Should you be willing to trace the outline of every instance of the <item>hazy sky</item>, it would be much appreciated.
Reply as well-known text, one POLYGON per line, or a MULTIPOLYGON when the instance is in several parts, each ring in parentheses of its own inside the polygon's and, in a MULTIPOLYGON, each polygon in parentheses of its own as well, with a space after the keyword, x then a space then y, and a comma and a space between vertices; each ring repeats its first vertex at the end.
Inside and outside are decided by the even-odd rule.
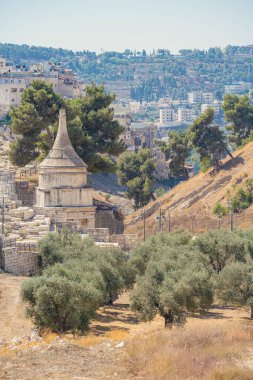
POLYGON ((60 47, 76 50, 88 49, 99 52, 101 49, 122 51, 126 48, 133 49, 148 49, 167 48, 174 52, 183 48, 195 48, 206 49, 211 46, 219 46, 224 47, 229 44, 236 45, 253 44, 253 0, 123 0, 0 0, 0 42, 22 43, 45 46, 60 47))

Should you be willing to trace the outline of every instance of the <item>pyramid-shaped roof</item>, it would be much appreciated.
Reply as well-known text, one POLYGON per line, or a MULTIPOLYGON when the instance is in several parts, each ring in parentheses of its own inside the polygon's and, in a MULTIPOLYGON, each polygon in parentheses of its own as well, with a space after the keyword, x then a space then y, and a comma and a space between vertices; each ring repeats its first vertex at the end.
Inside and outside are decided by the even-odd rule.
POLYGON ((86 163, 81 159, 75 151, 70 141, 67 129, 66 118, 66 113, 65 109, 61 109, 59 115, 59 124, 58 128, 57 135, 52 148, 47 156, 39 166, 40 168, 59 167, 87 167, 86 163))

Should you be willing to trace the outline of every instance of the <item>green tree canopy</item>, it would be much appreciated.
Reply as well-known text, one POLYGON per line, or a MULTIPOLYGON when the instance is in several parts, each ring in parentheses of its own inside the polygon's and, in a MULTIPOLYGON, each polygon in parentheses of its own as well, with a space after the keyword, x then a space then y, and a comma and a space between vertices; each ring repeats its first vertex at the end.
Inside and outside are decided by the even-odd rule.
POLYGON ((20 107, 12 109, 10 113, 11 117, 11 130, 20 136, 11 144, 10 158, 13 163, 19 166, 23 166, 36 158, 43 159, 49 151, 52 146, 57 130, 57 120, 60 107, 65 107, 67 111, 68 129, 71 141, 75 149, 79 155, 88 165, 89 170, 93 172, 99 171, 108 172, 116 171, 116 163, 112 156, 117 156, 125 150, 125 145, 120 139, 120 135, 124 129, 114 118, 114 114, 113 110, 110 106, 115 97, 114 95, 107 94, 103 85, 99 86, 94 83, 86 87, 86 94, 83 98, 77 99, 64 99, 58 94, 54 93, 52 86, 36 79, 23 93, 20 107))
POLYGON ((238 263, 233 263, 224 268, 218 277, 217 282, 217 293, 219 298, 227 303, 236 305, 237 306, 249 306, 251 311, 250 312, 250 318, 253 319, 253 267, 251 262, 251 264, 236 262, 238 263))
POLYGON ((47 327, 55 331, 78 330, 85 331, 88 327, 90 319, 94 316, 96 309, 106 303, 112 303, 119 292, 132 287, 135 278, 135 274, 130 265, 127 255, 118 249, 103 249, 95 246, 90 239, 82 239, 80 235, 64 230, 58 234, 54 233, 49 234, 40 242, 39 251, 39 260, 43 275, 25 281, 22 290, 22 298, 28 302, 28 314, 37 326, 43 329, 47 327))
POLYGON ((149 149, 142 149, 135 153, 126 153, 120 157, 118 161, 117 172, 119 183, 123 185, 127 186, 127 195, 129 198, 134 200, 136 208, 140 207, 146 204, 150 199, 152 195, 152 189, 154 177, 155 166, 149 149))
POLYGON ((27 308, 28 316, 32 318, 35 324, 40 328, 49 328, 55 331, 79 330, 83 331, 87 330, 90 319, 94 316, 96 309, 103 303, 103 294, 101 290, 96 288, 95 281, 91 282, 90 277, 86 278, 88 273, 84 271, 78 282, 70 278, 71 270, 68 275, 63 275, 63 271, 60 271, 55 268, 54 274, 50 276, 46 275, 28 280, 23 283, 22 290, 22 298, 29 303, 27 308))
POLYGON ((223 105, 222 106, 226 120, 230 123, 226 126, 227 130, 231 132, 229 136, 230 141, 236 145, 236 146, 240 146, 250 138, 253 139, 253 106, 250 102, 249 95, 239 96, 231 94, 224 95, 223 105))
POLYGON ((11 123, 10 127, 13 133, 20 135, 11 145, 10 158, 13 163, 19 166, 23 166, 38 157, 39 153, 37 148, 37 144, 40 140, 42 134, 44 135, 45 145, 49 148, 53 145, 54 137, 50 126, 56 122, 60 108, 64 107, 64 99, 58 94, 54 93, 52 86, 40 80, 35 80, 23 93, 21 99, 21 104, 18 108, 13 107, 10 112, 11 119, 11 123))
POLYGON ((214 111, 210 106, 206 111, 199 116, 189 128, 190 138, 193 145, 196 149, 200 156, 201 162, 207 166, 212 166, 219 167, 220 161, 226 154, 229 154, 232 159, 232 156, 228 149, 225 136, 223 132, 219 128, 217 125, 213 124, 214 115, 214 111))
POLYGON ((170 323, 179 321, 184 322, 187 312, 205 311, 211 304, 213 299, 212 278, 212 271, 205 256, 192 248, 182 246, 178 247, 169 247, 164 246, 159 252, 153 253, 144 273, 136 279, 137 281, 131 296, 131 305, 133 310, 140 312, 143 320, 152 320, 158 312, 165 318, 165 322, 169 318, 170 323))
POLYGON ((161 141, 160 143, 158 140, 157 144, 165 155, 167 161, 169 161, 169 174, 173 177, 177 177, 182 176, 185 178, 189 177, 187 171, 185 167, 185 163, 191 151, 191 145, 189 139, 188 133, 184 131, 174 132, 176 131, 168 132, 168 141, 166 142, 161 141))
POLYGON ((253 248, 252 244, 246 235, 242 237, 242 233, 220 230, 212 230, 208 232, 200 235, 194 240, 194 243, 201 253, 207 256, 211 265, 215 271, 220 272, 224 267, 230 263, 238 261, 246 261, 247 256, 249 251, 249 243, 253 248))

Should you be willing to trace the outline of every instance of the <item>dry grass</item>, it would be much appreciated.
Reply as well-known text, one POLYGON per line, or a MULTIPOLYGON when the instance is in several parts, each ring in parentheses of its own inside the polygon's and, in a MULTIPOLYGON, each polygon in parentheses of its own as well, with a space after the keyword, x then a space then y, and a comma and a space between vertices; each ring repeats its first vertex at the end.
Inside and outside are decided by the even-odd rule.
MULTIPOLYGON (((207 173, 201 173, 191 178, 186 182, 181 183, 169 191, 163 196, 149 203, 142 209, 140 209, 127 216, 124 221, 126 229, 126 233, 132 233, 137 234, 140 241, 143 236, 143 220, 141 216, 145 208, 146 212, 146 231, 147 237, 158 232, 158 223, 154 220, 158 216, 160 206, 165 212, 170 208, 171 225, 172 231, 183 229, 199 233, 218 227, 217 219, 213 212, 214 207, 217 202, 224 204, 227 190, 236 185, 243 185, 248 177, 253 178, 253 142, 251 142, 243 148, 233 153, 234 160, 226 158, 222 167, 217 174, 210 169, 207 173), (247 173, 247 178, 244 174, 247 173)), ((246 209, 235 217, 235 226, 239 228, 252 228, 253 204, 247 209, 246 209)), ((227 229, 229 225, 227 216, 222 219, 222 228, 227 229)), ((164 228, 168 231, 168 224, 166 220, 164 228)))
POLYGON ((212 376, 211 374, 210 380, 252 380, 252 371, 247 369, 246 369, 223 367, 224 368, 218 370, 214 370, 212 376))
POLYGON ((249 379, 253 379, 253 371, 249 368, 242 368, 243 360, 251 344, 253 336, 253 327, 250 323, 236 322, 225 322, 209 320, 191 324, 184 329, 178 328, 156 332, 151 335, 144 338, 137 337, 128 344, 127 349, 127 359, 131 373, 135 376, 142 375, 146 379, 164 379, 168 380, 195 379, 216 380, 249 379))

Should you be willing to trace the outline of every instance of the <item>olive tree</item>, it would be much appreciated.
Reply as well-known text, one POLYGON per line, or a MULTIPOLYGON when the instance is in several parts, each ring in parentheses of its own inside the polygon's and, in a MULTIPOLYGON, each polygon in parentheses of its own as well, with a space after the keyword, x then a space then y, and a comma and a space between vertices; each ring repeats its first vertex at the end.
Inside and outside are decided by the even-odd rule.
POLYGON ((252 264, 237 262, 229 265, 222 270, 217 279, 217 294, 220 299, 225 302, 231 304, 238 306, 250 306, 250 318, 253 319, 253 266, 252 264))
POLYGON ((216 272, 220 272, 224 267, 230 263, 237 261, 245 261, 247 252, 246 245, 246 240, 242 238, 239 234, 234 232, 221 230, 212 230, 208 232, 198 236, 194 242, 195 246, 199 249, 200 252, 207 256, 210 263, 212 267, 216 272))
POLYGON ((183 322, 188 312, 201 312, 205 310, 212 304, 213 298, 212 271, 206 257, 197 251, 181 245, 180 250, 176 248, 165 248, 161 251, 154 253, 147 266, 145 273, 137 278, 136 285, 131 296, 131 306, 133 310, 139 312, 143 320, 147 321, 153 319, 158 312, 165 320, 165 326, 168 319, 171 324, 179 321, 183 322))

